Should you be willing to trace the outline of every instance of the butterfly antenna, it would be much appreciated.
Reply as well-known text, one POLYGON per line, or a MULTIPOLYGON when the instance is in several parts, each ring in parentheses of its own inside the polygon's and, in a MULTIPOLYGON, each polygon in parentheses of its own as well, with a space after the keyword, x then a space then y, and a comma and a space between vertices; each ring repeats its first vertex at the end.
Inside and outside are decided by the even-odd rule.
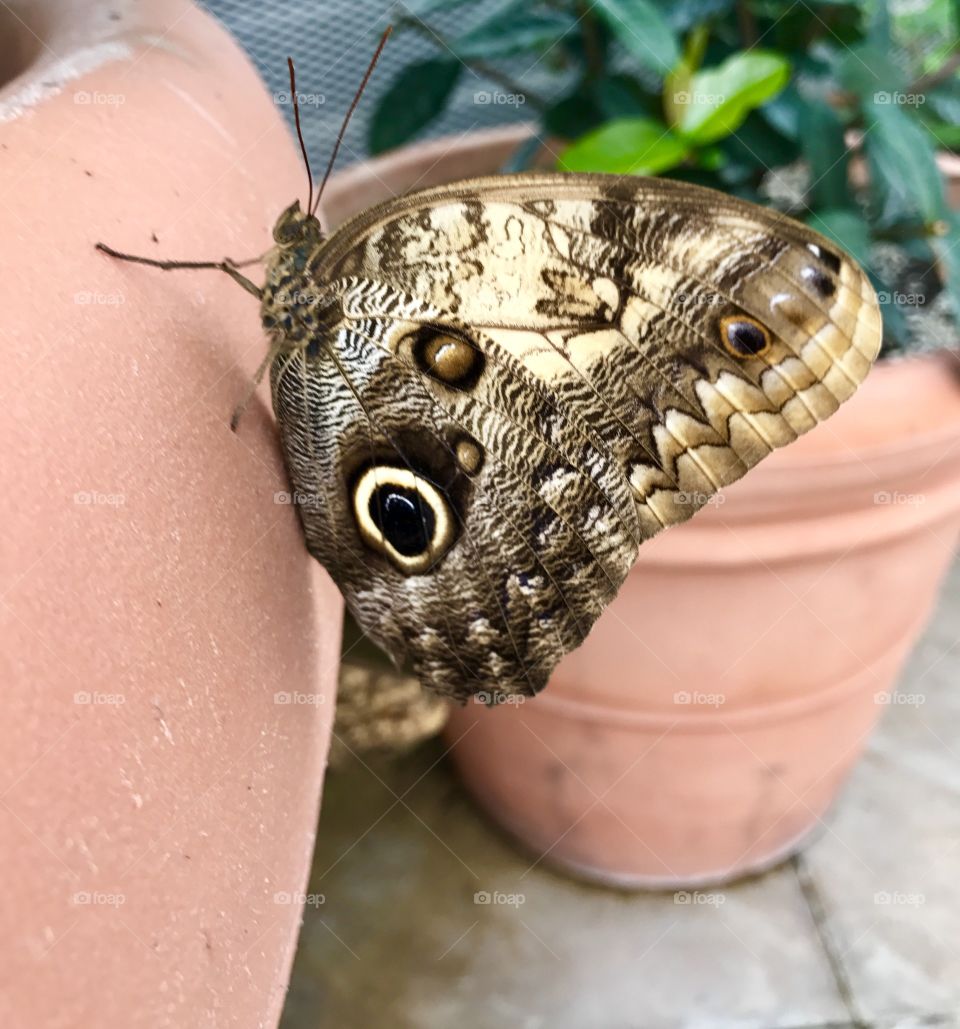
POLYGON ((289 56, 287 60, 289 73, 291 94, 297 135, 306 170, 308 181, 308 197, 306 209, 310 214, 313 203, 313 181, 310 163, 302 131, 293 59, 289 56))
POLYGON ((355 110, 392 31, 392 26, 388 26, 382 37, 343 121, 340 129, 316 198, 316 202, 313 208, 307 207, 312 215, 319 207, 320 200, 332 170, 351 117, 355 110))

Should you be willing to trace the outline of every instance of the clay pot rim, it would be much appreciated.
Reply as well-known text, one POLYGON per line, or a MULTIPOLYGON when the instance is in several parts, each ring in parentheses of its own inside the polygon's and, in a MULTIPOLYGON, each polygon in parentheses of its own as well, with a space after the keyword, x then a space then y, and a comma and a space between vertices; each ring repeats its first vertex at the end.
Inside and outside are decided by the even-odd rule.
MULTIPOLYGON (((699 522, 684 523, 682 546, 654 550, 652 540, 645 543, 641 552, 643 559, 633 566, 628 574, 641 576, 651 568, 707 568, 720 572, 761 563, 771 569, 834 555, 839 557, 850 551, 849 534, 845 537, 836 527, 844 512, 834 512, 819 518, 773 519, 768 525, 761 522, 744 523, 740 526, 750 542, 735 550, 718 548, 716 528, 699 522), (784 548, 783 537, 785 528, 793 528, 798 544, 791 549, 784 548)), ((953 501, 943 504, 937 516, 921 520, 906 514, 894 524, 885 524, 880 516, 874 521, 875 531, 869 536, 861 531, 856 546, 861 551, 882 548, 901 538, 912 536, 921 525, 926 528, 951 524, 960 508, 960 490, 954 489, 950 495, 953 501)), ((654 539, 665 545, 669 528, 654 539)))
POLYGON ((79 82, 109 66, 132 60, 145 43, 136 40, 135 31, 145 18, 149 22, 149 12, 141 12, 132 2, 120 4, 126 20, 121 30, 119 22, 89 19, 85 7, 51 2, 35 2, 33 6, 7 11, 13 18, 3 22, 0 28, 9 32, 13 41, 23 46, 26 59, 5 70, 0 67, 0 123, 16 120, 68 88, 70 83, 79 82))
POLYGON ((848 695, 858 693, 876 681, 875 667, 891 661, 897 663, 906 654, 927 620, 927 613, 923 612, 892 644, 874 656, 872 661, 830 685, 810 692, 739 708, 731 707, 726 713, 722 706, 711 711, 675 714, 664 711, 640 711, 620 706, 615 702, 605 703, 599 698, 589 703, 564 692, 563 680, 551 682, 550 689, 538 694, 534 701, 539 712, 555 717, 603 724, 627 731, 644 730, 667 733, 725 734, 733 729, 755 729, 769 724, 800 719, 820 709, 840 704, 848 695))

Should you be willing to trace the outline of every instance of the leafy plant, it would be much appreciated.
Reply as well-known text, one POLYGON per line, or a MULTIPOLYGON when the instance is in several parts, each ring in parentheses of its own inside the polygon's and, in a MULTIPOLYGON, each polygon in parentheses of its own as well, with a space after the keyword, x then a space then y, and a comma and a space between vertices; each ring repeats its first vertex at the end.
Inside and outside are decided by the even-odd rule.
POLYGON ((429 25, 431 16, 465 6, 465 0, 411 0, 399 27, 433 39, 437 55, 405 67, 380 100, 371 123, 369 146, 375 153, 411 140, 446 108, 466 67, 489 80, 495 91, 475 94, 475 103, 523 103, 539 118, 539 136, 516 155, 511 171, 531 161, 546 139, 560 169, 669 176, 707 185, 785 210, 836 240, 866 266, 884 303, 886 351, 956 343, 960 311, 960 216, 949 209, 936 159, 937 146, 960 146, 960 28, 955 0, 929 0, 923 10, 892 16, 885 0, 598 0, 497 0, 479 21, 448 39, 429 25), (536 94, 523 83, 533 65, 562 84, 549 97, 536 94))

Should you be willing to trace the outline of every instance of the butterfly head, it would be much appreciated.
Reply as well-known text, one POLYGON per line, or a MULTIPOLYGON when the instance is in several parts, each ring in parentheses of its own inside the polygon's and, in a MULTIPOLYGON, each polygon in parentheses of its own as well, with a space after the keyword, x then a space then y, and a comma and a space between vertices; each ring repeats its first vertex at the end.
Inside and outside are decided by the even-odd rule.
POLYGON ((323 241, 324 235, 319 220, 314 214, 302 210, 297 199, 282 212, 273 228, 273 238, 282 250, 303 250, 305 257, 323 241))

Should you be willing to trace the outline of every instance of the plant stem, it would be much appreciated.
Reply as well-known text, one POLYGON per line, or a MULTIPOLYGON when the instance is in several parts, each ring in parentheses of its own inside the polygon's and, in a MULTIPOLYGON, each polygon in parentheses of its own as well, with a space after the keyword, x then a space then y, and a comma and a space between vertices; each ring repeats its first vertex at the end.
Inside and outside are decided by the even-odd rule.
POLYGON ((737 0, 736 7, 736 13, 740 36, 743 49, 749 49, 758 41, 758 33, 756 20, 748 0, 737 0))
POLYGON ((578 8, 580 15, 578 24, 581 27, 585 53, 587 58, 586 77, 591 80, 599 78, 603 71, 603 52, 597 32, 597 26, 590 11, 592 5, 580 4, 578 8))

